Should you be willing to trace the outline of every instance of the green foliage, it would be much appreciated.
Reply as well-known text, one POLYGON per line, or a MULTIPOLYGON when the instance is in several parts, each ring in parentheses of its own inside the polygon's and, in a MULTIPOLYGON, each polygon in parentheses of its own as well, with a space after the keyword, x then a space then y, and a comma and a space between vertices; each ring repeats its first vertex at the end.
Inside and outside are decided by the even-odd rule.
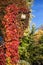
MULTIPOLYGON (((20 59, 23 60, 28 61, 26 62, 30 62, 30 64, 34 64, 32 63, 36 62, 35 65, 38 61, 39 62, 38 65, 42 63, 43 59, 43 35, 41 36, 38 42, 38 44, 36 44, 37 42, 36 43, 33 37, 34 37, 33 33, 34 34, 33 32, 31 35, 30 34, 27 36, 25 36, 21 39, 20 40, 21 42, 19 48, 20 59), (42 61, 41 62, 41 60, 42 60, 42 61)), ((33 29, 31 30, 33 31, 33 29)))
POLYGON ((28 2, 32 2, 34 0, 27 0, 28 2))
POLYGON ((32 5, 33 1, 34 0, 26 0, 30 6, 32 5))
POLYGON ((24 60, 20 60, 17 64, 18 65, 30 65, 30 63, 29 63, 24 60))
POLYGON ((42 44, 43 44, 43 35, 42 35, 39 40, 39 43, 42 44))
POLYGON ((26 36, 22 38, 21 41, 19 48, 20 57, 22 60, 26 60, 26 61, 30 62, 31 59, 30 58, 31 50, 33 49, 32 45, 34 42, 33 38, 29 36, 30 37, 26 37, 26 36))
POLYGON ((30 34, 30 35, 34 35, 34 34, 36 30, 35 25, 33 23, 32 28, 30 34))

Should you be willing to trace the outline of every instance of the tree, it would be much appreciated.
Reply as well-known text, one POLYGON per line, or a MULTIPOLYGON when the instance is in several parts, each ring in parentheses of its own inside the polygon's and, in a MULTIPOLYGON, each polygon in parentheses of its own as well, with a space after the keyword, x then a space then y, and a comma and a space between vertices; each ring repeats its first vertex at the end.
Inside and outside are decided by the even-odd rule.
MULTIPOLYGON (((34 34, 32 34, 27 36, 26 36, 21 39, 21 43, 19 47, 20 59, 23 60, 27 61, 28 62, 32 65, 37 65, 35 64, 40 65, 42 64, 43 65, 43 36, 41 36, 39 40, 36 42, 35 42, 34 38, 34 34), (40 41, 40 42, 39 43, 39 41, 40 41), (37 43, 38 43, 38 44, 37 45, 37 43)), ((33 30, 33 29, 32 28, 32 30, 33 30)), ((35 37, 35 39, 36 39, 36 38, 35 37)))

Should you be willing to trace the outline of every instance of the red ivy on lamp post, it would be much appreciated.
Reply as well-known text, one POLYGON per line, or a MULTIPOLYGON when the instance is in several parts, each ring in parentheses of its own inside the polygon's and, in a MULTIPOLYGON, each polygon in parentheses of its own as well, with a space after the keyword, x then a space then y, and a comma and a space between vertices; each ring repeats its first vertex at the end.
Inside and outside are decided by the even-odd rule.
POLYGON ((10 57, 12 65, 18 62, 19 58, 18 47, 20 42, 19 41, 19 35, 17 29, 18 29, 17 25, 17 21, 16 17, 17 19, 16 15, 17 15, 19 10, 18 7, 13 4, 11 6, 10 4, 7 8, 6 6, 6 9, 5 9, 7 13, 5 15, 2 22, 4 26, 5 30, 5 38, 4 36, 5 42, 5 49, 6 47, 5 57, 8 58, 10 57))
MULTIPOLYGON (((24 20, 25 22, 21 22, 21 19, 17 17, 20 17, 22 13, 25 13, 26 15, 27 16, 28 13, 28 10, 27 9, 22 7, 21 8, 15 5, 15 4, 8 5, 8 6, 5 8, 6 14, 4 15, 2 23, 4 27, 4 41, 5 41, 5 44, 4 47, 6 48, 4 49, 3 54, 4 57, 3 57, 6 60, 6 62, 4 61, 4 63, 8 62, 8 60, 6 60, 7 59, 10 58, 11 61, 10 62, 13 65, 18 62, 19 59, 18 47, 20 43, 19 39, 21 36, 23 36, 24 30, 25 30, 25 28, 27 28, 27 25, 28 25, 28 21, 27 21, 29 16, 28 16, 26 21, 24 20), (19 13, 21 13, 19 14, 19 13), (26 13, 27 12, 27 13, 26 13), (20 16, 19 16, 20 15, 20 16), (20 19, 20 20, 19 19, 20 19)), ((2 62, 0 62, 1 65, 5 65, 5 64, 1 64, 2 62)), ((1 54, 0 57, 2 61, 1 54)), ((9 65, 10 65, 10 64, 9 65)))

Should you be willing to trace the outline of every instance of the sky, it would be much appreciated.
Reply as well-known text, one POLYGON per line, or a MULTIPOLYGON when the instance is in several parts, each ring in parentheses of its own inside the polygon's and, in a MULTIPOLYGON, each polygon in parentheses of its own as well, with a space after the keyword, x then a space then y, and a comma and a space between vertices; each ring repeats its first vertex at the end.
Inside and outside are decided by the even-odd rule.
POLYGON ((33 9, 32 13, 35 17, 32 19, 32 23, 34 23, 35 24, 37 28, 41 25, 43 24, 43 0, 34 0, 32 7, 32 11, 33 9))

